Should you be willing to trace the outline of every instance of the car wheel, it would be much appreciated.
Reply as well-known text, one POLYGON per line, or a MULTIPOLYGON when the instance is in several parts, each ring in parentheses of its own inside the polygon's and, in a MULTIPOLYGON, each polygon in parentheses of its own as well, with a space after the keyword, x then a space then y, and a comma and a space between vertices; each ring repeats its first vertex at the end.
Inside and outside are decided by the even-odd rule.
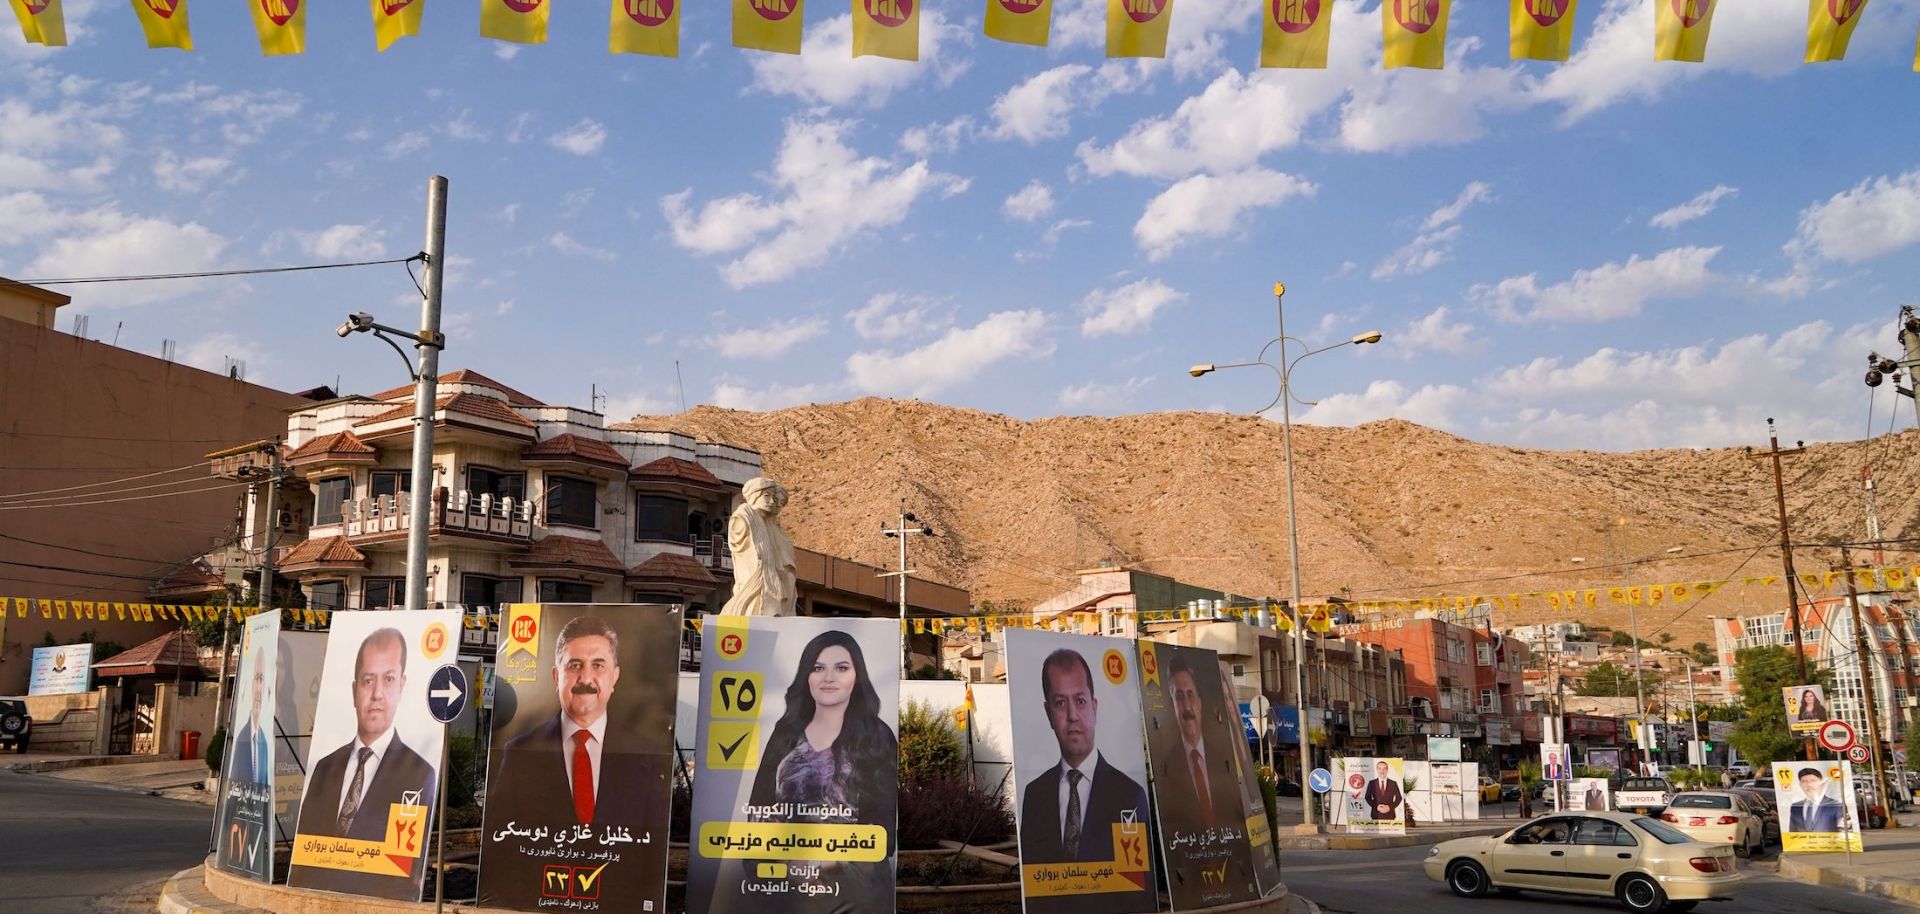
POLYGON ((1623 878, 1617 887, 1617 896, 1622 905, 1637 914, 1655 914, 1665 908, 1667 901, 1664 891, 1655 880, 1648 876, 1635 873, 1623 878))
POLYGON ((12 738, 23 732, 26 726, 26 717, 18 713, 7 713, 0 716, 0 733, 5 734, 8 738, 12 738))
POLYGON ((1750 843, 1742 843, 1734 845, 1733 849, 1736 856, 1742 858, 1750 858, 1752 855, 1752 847, 1750 843))
POLYGON ((1468 898, 1478 898, 1484 896, 1490 887, 1487 874, 1481 866, 1471 861, 1461 861, 1453 864, 1447 869, 1447 885, 1457 896, 1468 898))

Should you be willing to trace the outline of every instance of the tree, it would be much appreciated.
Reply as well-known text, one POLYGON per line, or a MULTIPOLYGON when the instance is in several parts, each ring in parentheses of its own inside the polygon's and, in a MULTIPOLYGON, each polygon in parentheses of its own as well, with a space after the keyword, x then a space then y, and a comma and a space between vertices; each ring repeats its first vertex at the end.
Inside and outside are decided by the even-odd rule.
MULTIPOLYGON (((1576 695, 1594 697, 1629 697, 1637 695, 1632 671, 1608 661, 1603 661, 1589 670, 1586 677, 1576 688, 1576 695)), ((1640 679, 1643 691, 1653 691, 1662 678, 1659 673, 1642 670, 1640 679)))
POLYGON ((1703 666, 1712 666, 1718 663, 1718 657, 1712 647, 1703 641, 1695 641, 1689 650, 1697 664, 1703 666))
POLYGON ((1670 632, 1661 632, 1658 637, 1659 641, 1662 645, 1670 644, 1674 639, 1674 635, 1670 632))
POLYGON ((1618 647, 1628 647, 1634 645, 1634 639, 1629 633, 1620 631, 1613 631, 1611 634, 1610 645, 1618 647))
MULTIPOLYGON (((1736 654, 1736 677, 1740 684, 1744 714, 1737 722, 1730 741, 1741 757, 1758 767, 1776 760, 1792 758, 1799 753, 1800 739, 1791 734, 1782 697, 1782 688, 1802 684, 1798 674, 1798 663, 1792 651, 1781 645, 1741 648, 1736 654)), ((1830 674, 1822 671, 1814 673, 1815 684, 1826 685, 1830 674)))

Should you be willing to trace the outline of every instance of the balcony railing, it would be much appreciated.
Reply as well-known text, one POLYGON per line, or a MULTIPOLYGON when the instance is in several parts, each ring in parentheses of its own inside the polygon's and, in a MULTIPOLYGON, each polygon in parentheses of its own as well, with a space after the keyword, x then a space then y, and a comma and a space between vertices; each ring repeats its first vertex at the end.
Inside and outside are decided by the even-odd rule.
MULTIPOLYGON (((468 490, 451 491, 441 488, 435 492, 433 526, 440 532, 461 532, 530 540, 536 520, 535 504, 529 500, 495 496, 491 493, 474 494, 468 490)), ((342 523, 349 539, 405 532, 409 529, 411 494, 405 491, 396 494, 341 502, 342 523)))
POLYGON ((733 563, 731 550, 726 545, 722 536, 705 537, 697 535, 689 535, 689 541, 693 550, 694 558, 710 569, 731 572, 733 563))

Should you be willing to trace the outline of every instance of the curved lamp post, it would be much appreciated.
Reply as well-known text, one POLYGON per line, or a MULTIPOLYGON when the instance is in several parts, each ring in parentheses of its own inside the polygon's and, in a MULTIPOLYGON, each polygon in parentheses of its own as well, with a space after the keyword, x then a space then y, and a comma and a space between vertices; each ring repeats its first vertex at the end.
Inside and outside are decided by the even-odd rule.
POLYGON ((1262 415, 1277 404, 1282 408, 1283 446, 1287 500, 1287 524, 1290 570, 1291 604, 1295 617, 1294 632, 1296 717, 1301 750, 1299 777, 1302 792, 1304 825, 1314 826, 1316 821, 1313 800, 1307 787, 1311 768, 1311 739, 1305 692, 1305 620, 1300 610, 1301 600, 1299 549, 1296 518, 1290 408, 1295 399, 1291 393, 1290 376, 1294 366, 1307 357, 1345 346, 1377 343, 1383 338, 1380 331, 1368 331, 1336 344, 1309 350, 1305 341, 1286 335, 1284 327, 1284 283, 1275 282, 1274 289, 1278 334, 1264 345, 1254 361, 1224 364, 1203 363, 1192 366, 1188 374, 1197 378, 1218 370, 1243 367, 1264 366, 1275 372, 1280 386, 1274 400, 1255 412, 1262 415), (1288 358, 1289 343, 1306 350, 1299 355, 1288 358), (1267 353, 1277 345, 1280 349, 1275 362, 1267 362, 1267 353))

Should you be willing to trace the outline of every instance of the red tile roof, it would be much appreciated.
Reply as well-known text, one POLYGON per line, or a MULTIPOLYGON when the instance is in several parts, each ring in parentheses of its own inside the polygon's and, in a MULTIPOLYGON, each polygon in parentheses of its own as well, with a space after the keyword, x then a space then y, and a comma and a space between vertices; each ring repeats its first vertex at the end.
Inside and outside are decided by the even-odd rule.
POLYGON ((674 457, 664 457, 633 468, 630 472, 635 477, 650 477, 712 487, 725 487, 729 485, 698 463, 674 457))
POLYGON ((283 569, 295 570, 296 566, 309 567, 356 565, 366 566, 367 556, 348 542, 344 536, 333 536, 307 540, 292 549, 279 560, 283 569))
MULTIPOLYGON (((451 394, 436 397, 436 412, 461 413, 530 429, 535 427, 534 423, 521 416, 506 404, 492 398, 471 394, 451 394)), ((412 418, 414 407, 409 398, 409 402, 361 421, 357 426, 366 426, 404 418, 412 418)))
POLYGON ((657 581, 670 581, 709 586, 717 584, 718 580, 697 559, 676 553, 661 553, 627 571, 627 577, 657 581))
POLYGON ((151 594, 181 594, 221 589, 224 585, 224 577, 197 565, 188 565, 173 572, 149 588, 151 594))
POLYGON ((605 442, 570 433, 566 433, 537 443, 523 452, 523 461, 570 460, 605 465, 624 470, 628 465, 625 457, 605 442))
POLYGON ((286 459, 290 463, 325 460, 336 461, 344 460, 361 461, 373 461, 376 450, 348 430, 313 439, 291 452, 286 459))
MULTIPOLYGON (((469 384, 493 388, 505 394, 509 403, 516 406, 547 406, 543 402, 472 370, 463 369, 438 376, 437 382, 445 384, 469 384)), ((381 400, 411 399, 415 389, 415 385, 407 385, 373 395, 372 399, 381 400)))
POLYGON ((112 657, 92 664, 92 668, 104 676, 174 675, 176 670, 186 675, 204 678, 210 676, 199 661, 199 650, 191 635, 183 630, 174 630, 112 657))
POLYGON ((550 535, 534 544, 529 552, 509 559, 510 566, 517 568, 576 570, 615 574, 622 574, 623 566, 603 542, 597 539, 585 539, 562 535, 550 535))

